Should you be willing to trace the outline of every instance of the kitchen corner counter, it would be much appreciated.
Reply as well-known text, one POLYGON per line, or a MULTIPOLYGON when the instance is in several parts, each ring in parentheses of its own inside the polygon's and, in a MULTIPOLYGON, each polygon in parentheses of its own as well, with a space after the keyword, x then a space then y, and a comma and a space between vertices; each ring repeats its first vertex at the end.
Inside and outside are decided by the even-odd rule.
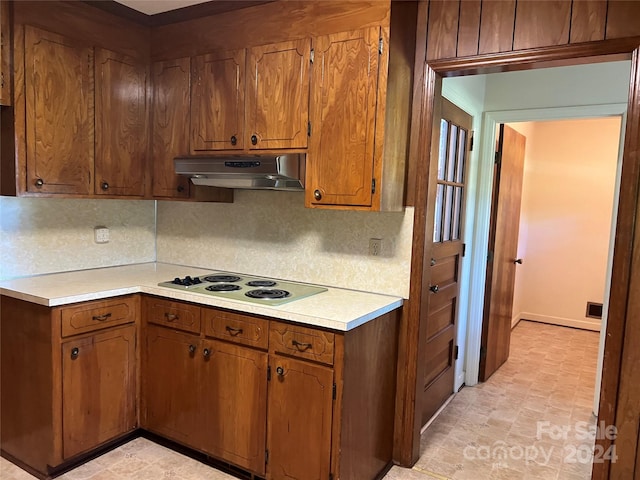
POLYGON ((42 305, 51 307, 135 293, 144 293, 158 296, 274 318, 340 331, 351 330, 371 320, 402 306, 403 298, 346 289, 328 287, 327 291, 278 306, 261 305, 157 286, 157 284, 178 277, 209 274, 216 269, 205 269, 162 263, 146 263, 33 276, 0 282, 0 294, 42 305))

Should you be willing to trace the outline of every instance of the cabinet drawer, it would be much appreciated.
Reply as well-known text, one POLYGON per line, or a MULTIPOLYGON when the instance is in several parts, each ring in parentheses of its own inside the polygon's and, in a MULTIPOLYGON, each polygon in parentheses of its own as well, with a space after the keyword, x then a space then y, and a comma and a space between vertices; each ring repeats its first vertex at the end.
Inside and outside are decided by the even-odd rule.
POLYGON ((158 299, 157 298, 145 297, 145 311, 147 322, 166 326, 194 333, 200 333, 201 328, 200 307, 180 302, 158 299))
POLYGON ((62 337, 70 336, 128 323, 134 322, 137 316, 139 309, 139 296, 129 296, 99 301, 92 301, 84 303, 71 307, 65 307, 61 309, 61 331, 62 337))
POLYGON ((241 344, 248 345, 263 349, 268 349, 268 320, 263 319, 247 315, 241 315, 223 311, 210 309, 203 309, 202 312, 205 330, 205 334, 219 339, 226 340, 241 344))
POLYGON ((334 334, 310 328, 279 323, 277 322, 271 322, 270 327, 270 344, 273 351, 297 357, 305 358, 330 365, 332 365, 334 360, 334 334))

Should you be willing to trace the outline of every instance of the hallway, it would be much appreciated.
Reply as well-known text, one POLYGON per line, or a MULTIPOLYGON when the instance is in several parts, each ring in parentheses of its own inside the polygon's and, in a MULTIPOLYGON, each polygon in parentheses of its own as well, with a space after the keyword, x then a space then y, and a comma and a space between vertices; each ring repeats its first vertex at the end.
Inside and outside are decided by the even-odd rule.
POLYGON ((526 321, 521 321, 512 332, 510 358, 487 382, 462 389, 422 435, 421 456, 412 471, 396 468, 385 478, 418 480, 439 479, 463 480, 507 479, 582 480, 590 478, 591 464, 590 456, 594 435, 591 429, 595 428, 595 417, 591 415, 599 337, 599 333, 526 321))
MULTIPOLYGON (((586 429, 595 425, 595 419, 591 414, 599 333, 523 321, 512 331, 510 359, 487 382, 474 387, 464 387, 422 435, 421 457, 412 470, 395 467, 385 476, 385 480, 530 480, 584 480, 590 477, 591 464, 589 455, 594 438, 585 434, 586 429)), ((65 480, 135 480, 169 478, 176 480, 230 480, 234 478, 140 437, 59 477, 65 480)), ((0 458, 0 477, 4 480, 34 480, 32 476, 0 458)))

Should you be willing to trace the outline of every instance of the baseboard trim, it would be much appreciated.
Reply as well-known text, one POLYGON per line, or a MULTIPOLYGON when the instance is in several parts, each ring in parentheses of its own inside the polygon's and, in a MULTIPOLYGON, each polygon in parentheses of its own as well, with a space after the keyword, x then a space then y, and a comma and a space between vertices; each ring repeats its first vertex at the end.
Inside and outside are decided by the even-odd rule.
POLYGON ((516 319, 515 324, 512 319, 512 328, 521 320, 525 320, 574 328, 592 331, 600 332, 601 328, 601 320, 595 320, 594 321, 588 320, 574 319, 559 317, 543 315, 526 312, 521 312, 516 319))

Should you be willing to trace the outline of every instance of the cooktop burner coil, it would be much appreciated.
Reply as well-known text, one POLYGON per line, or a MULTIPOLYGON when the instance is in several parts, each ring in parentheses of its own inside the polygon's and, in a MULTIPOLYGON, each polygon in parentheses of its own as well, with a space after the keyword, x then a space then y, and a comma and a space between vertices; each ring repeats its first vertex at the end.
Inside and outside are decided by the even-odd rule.
POLYGON ((271 287, 276 286, 277 282, 270 280, 254 280, 246 283, 247 286, 256 287, 271 287))
POLYGON ((230 283, 237 282, 241 280, 241 277, 232 275, 213 275, 211 276, 207 276, 203 278, 204 281, 211 282, 215 282, 230 283))
POLYGON ((277 289, 258 289, 254 290, 251 290, 245 293, 245 295, 251 298, 268 299, 278 299, 285 298, 290 296, 290 292, 285 290, 277 289))
POLYGON ((219 284, 215 284, 205 287, 207 291, 218 292, 233 291, 240 290, 241 286, 236 284, 218 283, 219 284))

